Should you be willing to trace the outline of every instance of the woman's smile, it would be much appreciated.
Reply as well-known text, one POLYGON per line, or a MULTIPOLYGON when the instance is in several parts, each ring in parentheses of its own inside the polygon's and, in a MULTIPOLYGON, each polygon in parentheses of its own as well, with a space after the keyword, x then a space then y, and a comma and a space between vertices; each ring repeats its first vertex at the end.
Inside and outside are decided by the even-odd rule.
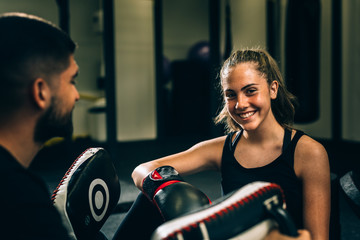
POLYGON ((246 112, 238 114, 238 115, 242 120, 246 120, 251 117, 257 112, 255 111, 249 111, 247 112, 246 112))

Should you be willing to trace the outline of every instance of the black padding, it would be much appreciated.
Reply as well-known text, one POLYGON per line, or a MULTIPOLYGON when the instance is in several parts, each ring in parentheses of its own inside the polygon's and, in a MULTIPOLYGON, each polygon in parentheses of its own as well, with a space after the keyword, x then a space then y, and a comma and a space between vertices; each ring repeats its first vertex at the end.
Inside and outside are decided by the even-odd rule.
POLYGON ((343 192, 350 205, 354 211, 355 214, 359 217, 360 217, 360 175, 358 172, 354 171, 350 171, 340 178, 340 185, 343 192))
POLYGON ((211 118, 213 117, 211 111, 211 104, 209 104, 210 94, 212 87, 212 80, 210 77, 210 70, 209 65, 202 62, 190 60, 176 60, 171 63, 172 77, 172 88, 171 101, 168 114, 167 113, 169 119, 166 124, 166 128, 169 136, 193 136, 197 137, 202 136, 207 136, 211 128, 212 124, 211 118))
POLYGON ((330 223, 329 240, 340 240, 341 238, 341 231, 340 216, 339 195, 340 187, 339 178, 336 174, 332 173, 331 174, 331 204, 330 219, 330 223))
POLYGON ((100 235, 99 231, 117 204, 120 196, 120 184, 115 167, 108 153, 102 148, 89 148, 77 158, 67 172, 57 188, 54 192, 53 197, 54 204, 58 209, 69 232, 73 236, 78 240, 87 239, 94 239, 100 235))
POLYGON ((68 185, 69 193, 68 191, 67 213, 71 222, 78 239, 88 239, 97 234, 110 214, 117 204, 120 196, 120 183, 111 158, 105 150, 101 150, 77 169, 68 185), (98 195, 102 195, 101 205, 98 209, 96 202, 99 198, 98 195))
POLYGON ((281 33, 281 21, 280 23, 281 17, 281 1, 279 0, 267 0, 266 3, 266 44, 269 52, 272 57, 278 62, 280 61, 281 45, 281 39, 280 41, 281 33))
POLYGON ((285 75, 290 92, 297 96, 299 101, 299 106, 296 110, 295 118, 295 122, 300 123, 307 123, 312 122, 318 119, 320 113, 319 108, 320 64, 320 25, 321 7, 320 0, 288 0, 287 9, 285 39, 285 55, 286 59, 285 63, 285 75))
MULTIPOLYGON (((180 234, 182 239, 229 239, 240 235, 253 227, 266 220, 270 220, 275 222, 281 219, 283 225, 282 230, 286 233, 291 233, 293 236, 293 228, 294 224, 284 208, 285 205, 282 190, 278 185, 264 182, 256 182, 250 184, 219 199, 211 205, 207 205, 191 213, 164 223, 155 231, 152 238, 153 240, 164 239, 177 239, 180 234), (273 215, 269 213, 269 209, 274 209, 277 208, 282 209, 282 214, 286 217, 274 219, 273 215), (292 229, 287 229, 288 225, 292 229)), ((270 226, 263 230, 265 234, 270 230, 270 226)))
POLYGON ((165 187, 160 190, 154 197, 154 201, 160 210, 164 220, 170 220, 183 215, 189 213, 202 207, 210 203, 208 197, 201 191, 190 184, 185 182, 178 182, 165 187))

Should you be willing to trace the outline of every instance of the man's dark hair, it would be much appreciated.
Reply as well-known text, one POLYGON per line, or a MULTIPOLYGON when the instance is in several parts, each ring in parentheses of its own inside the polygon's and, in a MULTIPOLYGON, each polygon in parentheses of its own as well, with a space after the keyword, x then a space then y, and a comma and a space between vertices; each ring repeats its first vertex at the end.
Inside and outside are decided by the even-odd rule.
POLYGON ((64 71, 70 64, 69 59, 70 55, 74 53, 76 46, 67 34, 51 23, 41 18, 35 16, 22 13, 8 13, 0 15, 0 117, 2 118, 13 111, 17 110, 29 96, 29 87, 37 78, 41 77, 50 84, 53 76, 64 71))

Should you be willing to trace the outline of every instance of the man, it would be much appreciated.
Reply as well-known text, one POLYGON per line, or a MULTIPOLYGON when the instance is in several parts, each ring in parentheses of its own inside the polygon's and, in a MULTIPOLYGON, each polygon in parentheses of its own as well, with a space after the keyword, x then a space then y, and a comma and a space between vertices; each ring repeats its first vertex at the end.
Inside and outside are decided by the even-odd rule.
POLYGON ((75 86, 75 78, 78 72, 78 67, 73 56, 76 46, 69 36, 52 24, 38 17, 21 13, 8 13, 0 15, 0 151, 1 173, 0 178, 3 185, 0 200, 2 209, 1 214, 3 220, 0 226, 0 238, 13 239, 68 239, 68 235, 61 221, 59 214, 51 202, 47 187, 41 179, 27 169, 45 141, 55 136, 66 137, 72 135, 72 111, 76 102, 79 98, 79 94, 75 86))

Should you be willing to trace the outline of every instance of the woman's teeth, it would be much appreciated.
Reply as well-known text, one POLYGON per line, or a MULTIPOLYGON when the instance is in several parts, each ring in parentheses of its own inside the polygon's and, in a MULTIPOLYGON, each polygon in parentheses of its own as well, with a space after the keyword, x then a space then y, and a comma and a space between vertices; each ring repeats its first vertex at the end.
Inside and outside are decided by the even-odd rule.
POLYGON ((238 115, 243 119, 247 118, 255 114, 255 111, 251 112, 249 112, 238 115))

